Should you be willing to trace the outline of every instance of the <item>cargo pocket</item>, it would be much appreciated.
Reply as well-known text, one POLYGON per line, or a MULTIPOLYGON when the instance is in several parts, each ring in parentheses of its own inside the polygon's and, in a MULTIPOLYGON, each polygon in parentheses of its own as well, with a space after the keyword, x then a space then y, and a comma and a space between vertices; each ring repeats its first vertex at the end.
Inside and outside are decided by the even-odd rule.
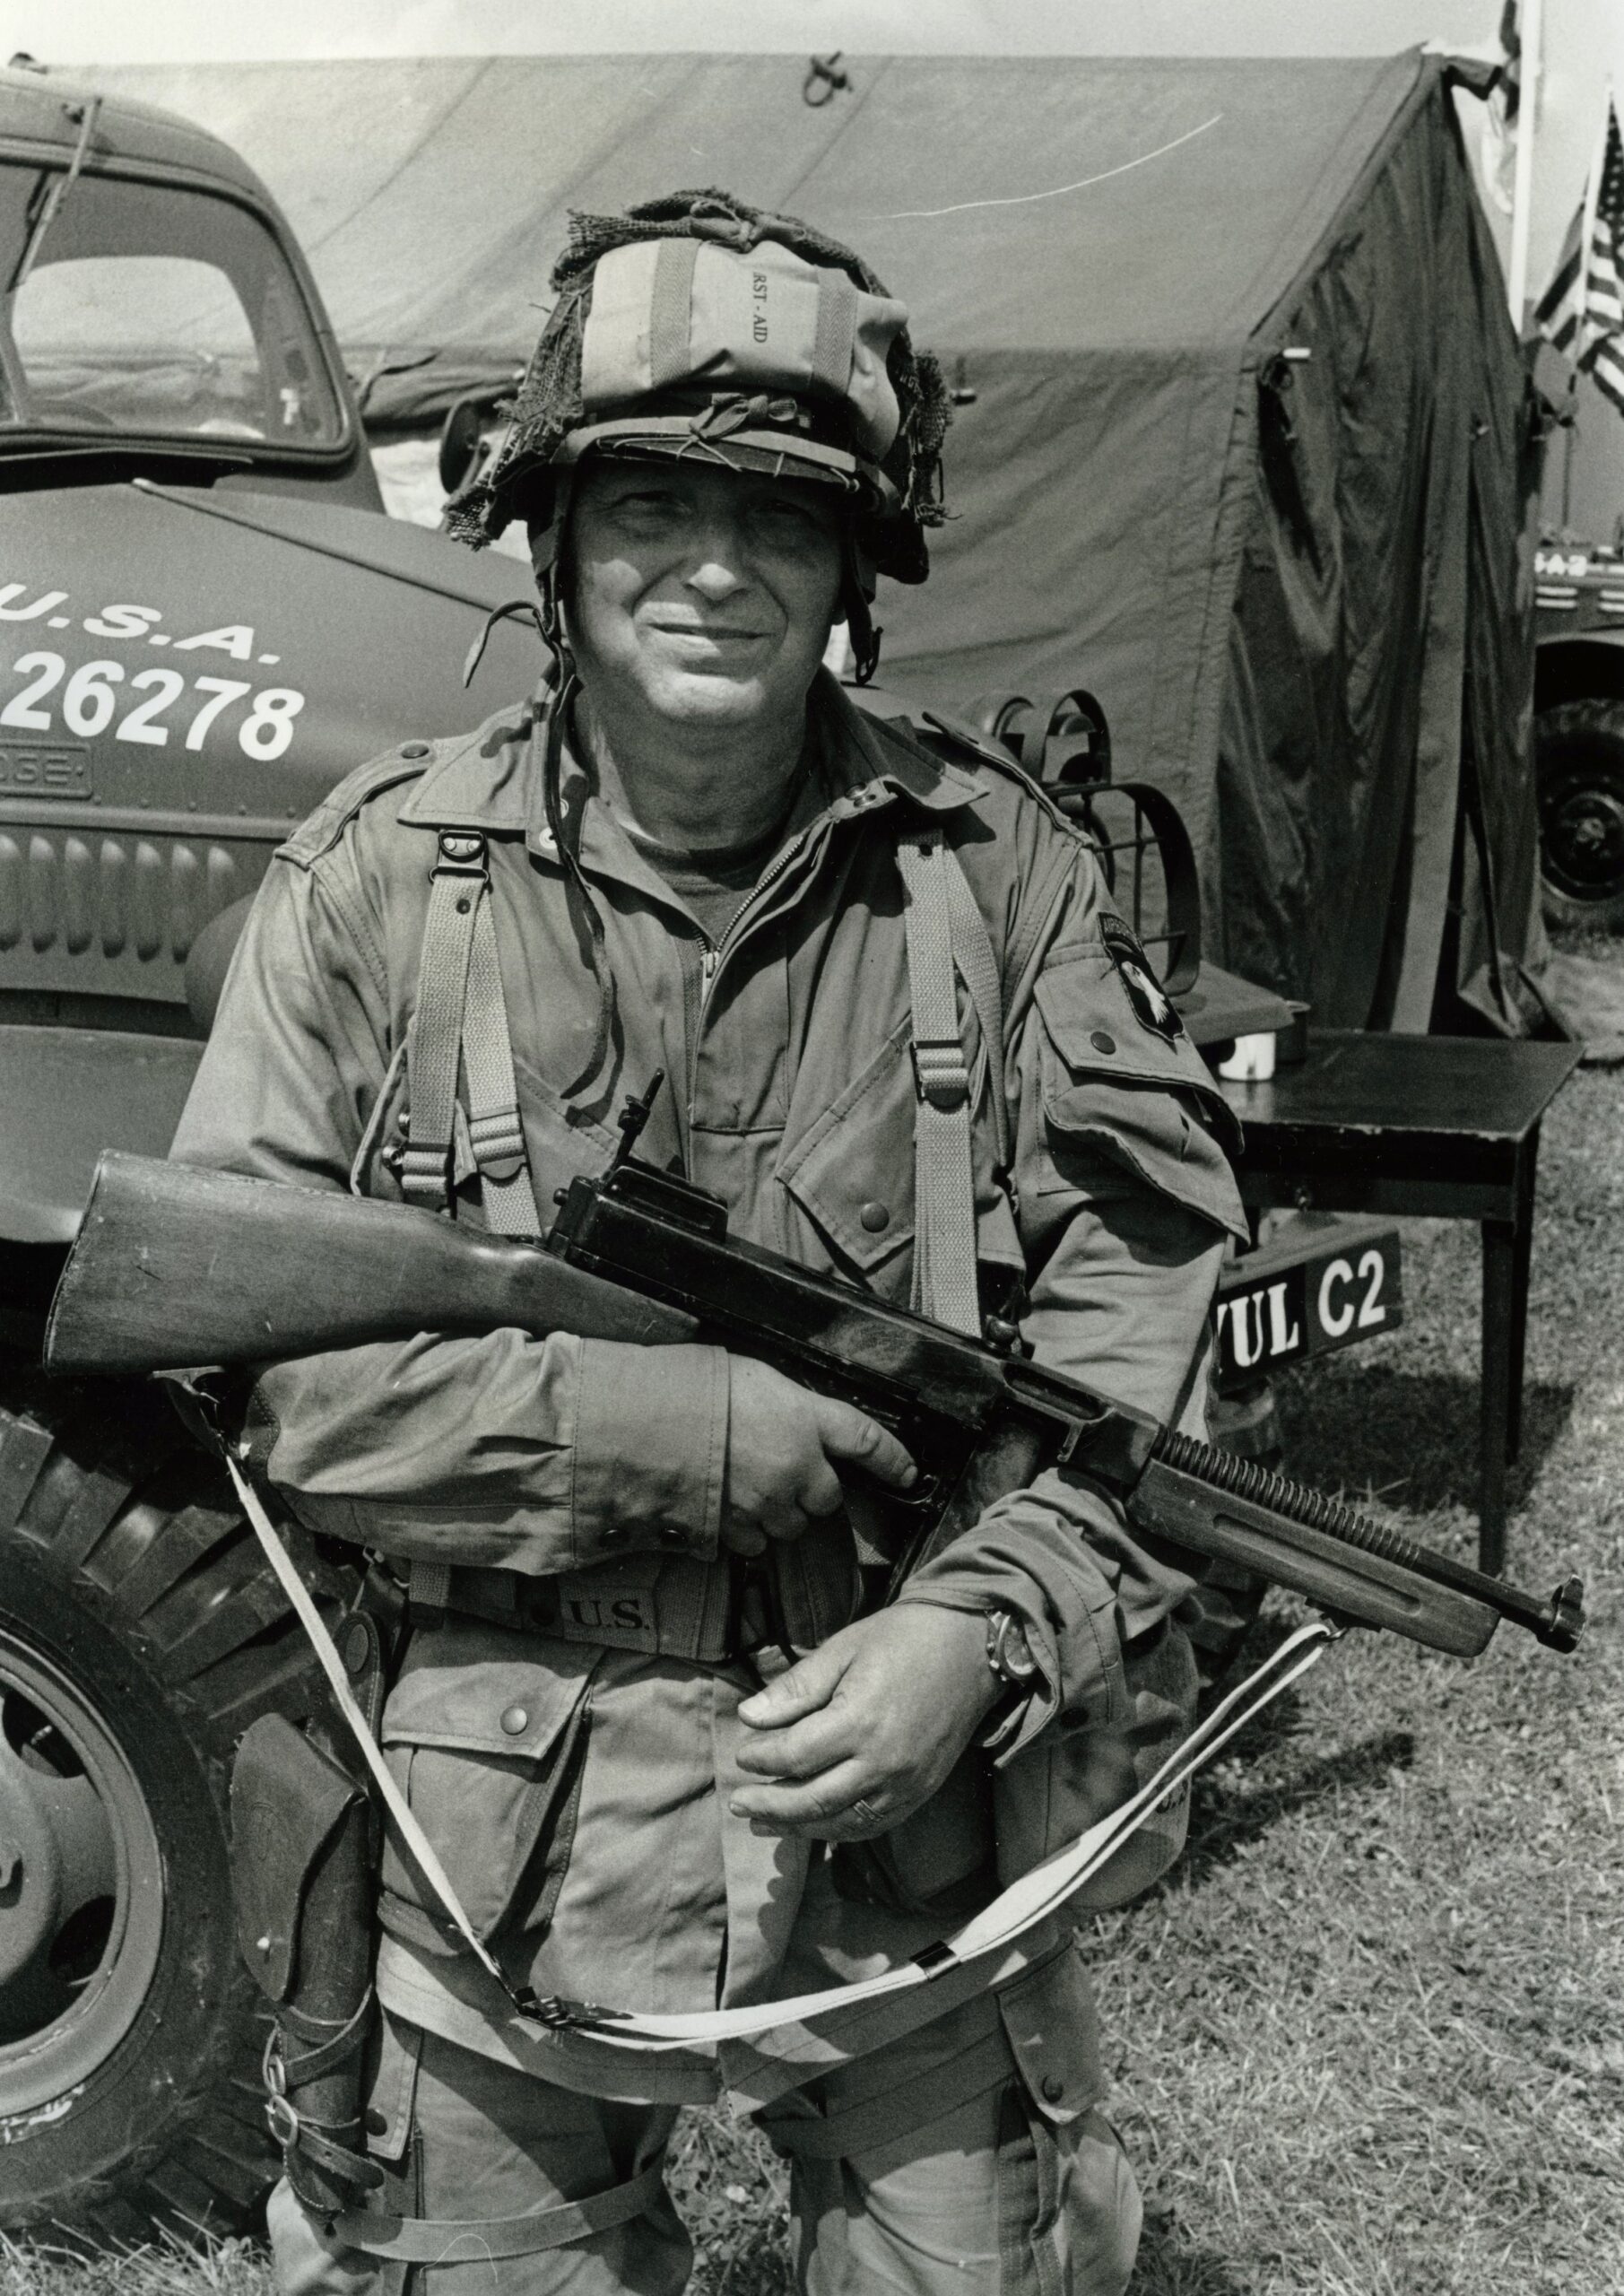
POLYGON ((1142 2205, 1131 2166, 1110 2123, 1096 2109, 1064 2128, 1051 2126, 1032 2105, 1019 2084, 1012 2084, 1002 2101, 996 2163, 1001 2296, 1123 2296, 1133 2273, 1142 2225, 1142 2205))
POLYGON ((1018 2077, 1005 2092, 1000 2118, 997 2173, 1003 2296, 1118 2296, 1127 2284, 1138 2246, 1142 2213, 1137 2187, 1125 2156, 1098 2106, 1104 2085, 1091 1981, 1075 1940, 996 1996, 1018 2077))
MULTIPOLYGON (((1010 1882, 1089 1831, 1145 1785, 1193 1727, 1198 1683, 1191 1645, 1182 1631, 1166 1620, 1123 1648, 1107 1718, 1057 1720, 994 1773, 1001 1879, 1010 1882)), ((1183 1850, 1189 1819, 1188 1785, 1154 1810, 1072 1900, 1080 1912, 1099 1912, 1125 1905, 1162 1877, 1183 1850)))
MULTIPOLYGON (((569 1861, 578 1803, 591 1681, 601 1654, 590 1646, 528 1642, 524 1656, 491 1650, 501 1631, 456 1621, 416 1638, 385 1709, 380 1738, 392 1774, 457 1889, 473 1930, 489 1945, 512 1935, 540 1936, 551 1918, 569 1861)), ((386 1930, 433 1953, 465 1951, 391 1831, 384 1855, 380 1918, 386 1930)))
POLYGON ((1076 1157, 1100 1158, 1245 1241, 1249 1234, 1228 1157, 1241 1148, 1240 1126, 1183 1030, 1171 1041, 1141 1022, 1109 955, 1086 950, 1051 967, 1038 979, 1033 995, 1041 1022, 1040 1074, 1047 1152, 1035 1181, 1039 1191, 1076 1187, 1076 1157))

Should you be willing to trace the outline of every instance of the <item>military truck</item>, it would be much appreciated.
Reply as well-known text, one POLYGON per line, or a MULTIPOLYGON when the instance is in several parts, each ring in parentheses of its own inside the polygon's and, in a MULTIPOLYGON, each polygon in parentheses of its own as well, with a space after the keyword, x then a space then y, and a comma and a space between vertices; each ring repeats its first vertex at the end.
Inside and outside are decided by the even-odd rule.
POLYGON ((1534 742, 1541 834, 1542 897, 1547 918, 1559 925, 1612 928, 1624 927, 1624 557, 1617 547, 1547 540, 1536 554, 1536 661, 1534 742))
POLYGON ((152 2213, 229 2220, 258 2200, 270 2170, 256 2060, 261 2035, 233 1948, 225 1857, 225 1770, 236 1736, 267 1703, 308 1700, 302 1643, 217 1473, 152 1396, 43 1382, 35 1370, 44 1309, 102 1147, 164 1152, 196 1063, 211 978, 278 840, 348 769, 404 736, 448 733, 535 680, 535 640, 499 627, 472 697, 460 664, 488 609, 524 591, 525 570, 386 517, 349 382, 302 257, 267 190, 223 144, 172 117, 30 71, 0 73, 0 2225, 64 2222, 133 2234, 152 2213))

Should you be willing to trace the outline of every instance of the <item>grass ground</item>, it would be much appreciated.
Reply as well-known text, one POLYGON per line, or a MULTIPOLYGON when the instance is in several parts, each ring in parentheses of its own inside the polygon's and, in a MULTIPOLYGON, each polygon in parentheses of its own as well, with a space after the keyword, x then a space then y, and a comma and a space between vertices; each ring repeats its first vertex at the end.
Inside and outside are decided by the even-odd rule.
MULTIPOLYGON (((1580 1073, 1546 1120, 1534 1255, 1524 1453, 1514 1483, 1509 1575, 1538 1592, 1576 1566, 1589 1581, 1591 1628, 1578 1656, 1561 1659, 1506 1629, 1475 1664, 1432 1656, 1392 1638, 1349 1637, 1198 1785, 1189 1852, 1168 1882, 1126 1911, 1090 1926, 1121 2126, 1146 2191, 1146 2233, 1131 2296, 1624 2296, 1624 1068, 1580 1073)), ((1292 1471, 1382 1509, 1429 1543, 1472 1554, 1479 1292, 1477 1239, 1468 1224, 1406 1223, 1404 1327, 1286 1384, 1281 1405, 1292 1471)), ((672 2183, 699 2243, 699 2296, 776 2296, 786 2290, 782 2176, 749 2128, 698 2113, 680 2131, 672 2183)), ((85 2264, 0 2246, 1 2296, 266 2296, 259 2252, 236 2242, 197 2259, 159 2249, 85 2264)), ((1286 1600, 1272 1602, 1255 1636, 1260 1648, 1295 1615, 1286 1600)))

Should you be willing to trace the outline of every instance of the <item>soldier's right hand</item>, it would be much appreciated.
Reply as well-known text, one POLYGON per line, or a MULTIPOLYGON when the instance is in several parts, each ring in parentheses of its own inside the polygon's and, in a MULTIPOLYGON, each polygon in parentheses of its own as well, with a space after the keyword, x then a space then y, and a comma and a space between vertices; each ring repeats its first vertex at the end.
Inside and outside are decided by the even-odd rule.
POLYGON ((820 1396, 754 1359, 733 1354, 725 1481, 721 1540, 724 1546, 745 1557, 761 1553, 769 1540, 794 1540, 814 1521, 838 1513, 844 1500, 838 1468, 850 1465, 900 1492, 916 1481, 917 1467, 897 1438, 859 1409, 839 1400, 820 1396))

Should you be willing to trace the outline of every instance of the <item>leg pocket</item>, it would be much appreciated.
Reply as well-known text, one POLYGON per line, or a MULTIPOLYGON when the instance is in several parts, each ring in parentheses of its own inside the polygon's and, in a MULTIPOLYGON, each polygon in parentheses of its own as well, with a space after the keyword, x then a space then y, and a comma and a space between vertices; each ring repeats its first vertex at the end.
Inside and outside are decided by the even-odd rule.
MULTIPOLYGON (((502 1630, 455 1622, 416 1640, 386 1705, 380 1736, 392 1770, 431 1845, 455 1880, 472 1926, 486 1944, 508 1936, 540 1937, 552 1918, 573 1844, 595 1649, 551 1641, 528 1641, 521 1657, 502 1630)), ((381 1919, 391 1932, 432 1952, 445 1952, 444 1917, 391 1839, 386 1841, 382 1874, 381 1919)))
POLYGON ((1122 2296, 1133 2270, 1142 2230, 1142 2206, 1130 2164, 1112 2126, 1096 2109, 1056 2127, 1034 2106, 1022 2083, 1012 2083, 1005 2093, 1000 2128, 998 2171, 1002 2296, 1122 2296))

